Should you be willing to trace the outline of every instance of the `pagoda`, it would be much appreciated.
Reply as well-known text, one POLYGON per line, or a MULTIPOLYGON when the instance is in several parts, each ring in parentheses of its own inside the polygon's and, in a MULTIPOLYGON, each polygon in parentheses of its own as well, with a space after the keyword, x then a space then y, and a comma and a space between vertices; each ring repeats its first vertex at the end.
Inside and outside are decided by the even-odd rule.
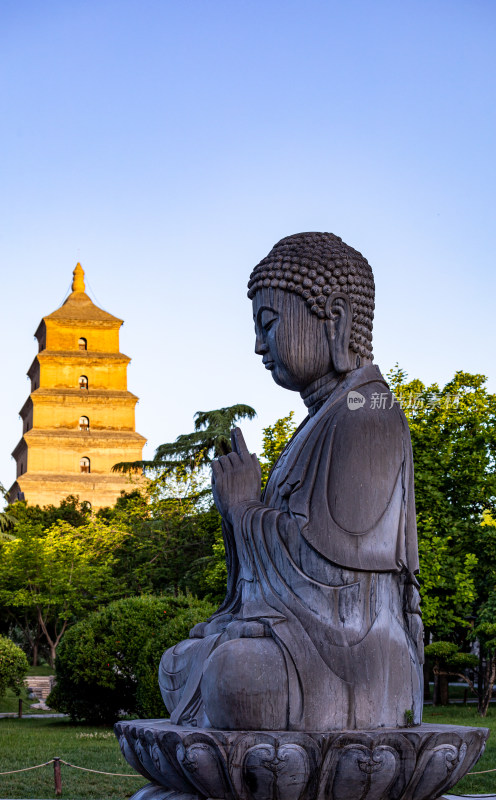
POLYGON ((127 390, 127 367, 131 359, 119 351, 119 330, 124 321, 95 306, 85 291, 84 272, 79 262, 73 272, 72 292, 60 308, 43 318, 35 334, 40 349, 27 373, 31 381, 31 392, 20 412, 23 428, 22 437, 12 454, 17 464, 17 478, 9 492, 9 502, 24 499, 31 505, 57 504, 69 495, 76 495, 96 509, 114 504, 122 490, 129 491, 133 488, 129 476, 111 472, 116 462, 140 460, 146 439, 135 431, 135 408, 138 398, 127 390))

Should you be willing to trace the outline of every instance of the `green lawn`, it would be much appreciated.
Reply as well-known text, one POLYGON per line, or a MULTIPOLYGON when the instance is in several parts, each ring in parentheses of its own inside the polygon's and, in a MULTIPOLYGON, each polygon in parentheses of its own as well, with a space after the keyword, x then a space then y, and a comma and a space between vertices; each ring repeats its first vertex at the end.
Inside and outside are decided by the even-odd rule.
MULTIPOLYGON (((18 712, 19 697, 11 689, 7 689, 5 694, 0 699, 0 713, 18 712)), ((34 714, 47 713, 36 709, 31 709, 31 705, 40 702, 35 699, 28 699, 27 690, 23 688, 20 697, 23 701, 23 714, 34 714)))
MULTIPOLYGON (((7 689, 5 694, 0 699, 0 713, 18 712, 18 704, 19 698, 11 689, 7 689)), ((47 713, 35 709, 31 709, 31 705, 39 702, 35 699, 29 700, 27 695, 27 691, 23 690, 20 696, 23 701, 23 714, 30 714, 47 713)), ((29 667, 28 676, 50 676, 55 674, 55 671, 47 665, 35 667, 29 667)))
POLYGON ((55 670, 47 665, 43 665, 35 667, 31 666, 28 671, 28 676, 50 676, 55 674, 55 670))
MULTIPOLYGON (((28 720, 0 719, 0 772, 38 764, 57 756, 77 765, 104 771, 134 774, 121 755, 118 745, 111 728, 76 725, 65 720, 40 718, 28 720)), ((62 765, 63 798, 70 800, 122 800, 137 791, 146 781, 140 778, 116 778, 73 770, 62 765)), ((424 722, 489 727, 493 730, 484 755, 474 770, 496 768, 496 708, 490 710, 486 720, 480 719, 474 707, 456 705, 445 707, 425 707, 424 722)), ((12 776, 0 776, 0 798, 54 798, 53 765, 41 769, 12 776)), ((465 777, 451 792, 473 794, 496 793, 496 772, 484 775, 465 777)))
MULTIPOLYGON (((61 719, 41 719, 0 719, 0 772, 17 769, 47 761, 56 755, 76 765, 104 771, 135 774, 121 755, 118 743, 111 728, 76 725, 61 719)), ((137 791, 146 781, 139 776, 135 778, 119 778, 82 772, 62 765, 62 797, 72 800, 122 800, 137 791)), ((53 764, 40 769, 11 776, 0 776, 0 798, 55 798, 53 764)))

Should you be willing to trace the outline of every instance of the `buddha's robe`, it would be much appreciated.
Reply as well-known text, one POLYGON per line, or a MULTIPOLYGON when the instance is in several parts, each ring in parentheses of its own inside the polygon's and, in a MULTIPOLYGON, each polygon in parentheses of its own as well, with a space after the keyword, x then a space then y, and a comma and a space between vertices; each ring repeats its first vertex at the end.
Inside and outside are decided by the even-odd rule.
POLYGON ((271 473, 262 501, 245 502, 235 512, 232 525, 224 524, 229 578, 227 598, 213 618, 191 630, 190 639, 168 650, 162 658, 159 678, 164 700, 173 722, 208 725, 200 686, 205 663, 212 652, 224 642, 245 636, 271 636, 283 655, 287 674, 287 729, 304 730, 362 729, 405 725, 405 711, 412 711, 415 723, 420 722, 422 701, 422 632, 415 575, 418 566, 411 443, 406 420, 376 366, 367 366, 345 375, 320 409, 300 426, 271 473))

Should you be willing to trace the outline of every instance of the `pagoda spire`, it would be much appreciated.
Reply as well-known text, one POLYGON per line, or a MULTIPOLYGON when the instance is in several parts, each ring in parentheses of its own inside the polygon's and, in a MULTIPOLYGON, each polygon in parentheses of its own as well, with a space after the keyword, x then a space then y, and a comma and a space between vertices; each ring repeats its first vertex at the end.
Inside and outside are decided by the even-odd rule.
POLYGON ((85 291, 84 271, 82 268, 80 263, 78 262, 73 272, 72 292, 77 292, 84 293, 85 291))

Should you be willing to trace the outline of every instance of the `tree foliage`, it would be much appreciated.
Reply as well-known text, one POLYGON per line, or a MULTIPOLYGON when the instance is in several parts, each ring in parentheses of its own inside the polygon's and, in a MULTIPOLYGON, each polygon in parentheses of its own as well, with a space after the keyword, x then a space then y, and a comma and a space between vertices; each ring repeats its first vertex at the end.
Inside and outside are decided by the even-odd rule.
POLYGON ((149 470, 158 474, 169 474, 178 468, 192 472, 210 464, 213 459, 231 452, 230 432, 241 419, 253 419, 257 414, 252 407, 242 404, 232 406, 206 412, 198 411, 194 416, 194 432, 179 435, 175 442, 162 444, 157 449, 153 460, 149 461, 121 462, 113 466, 113 471, 122 472, 131 472, 138 469, 149 470))
POLYGON ((23 688, 23 683, 29 667, 26 656, 23 651, 8 638, 0 636, 0 698, 3 696, 8 688, 13 689, 18 696, 23 688))
POLYGON ((262 486, 266 485, 271 470, 285 447, 289 442, 296 430, 296 424, 293 420, 294 415, 294 411, 290 411, 288 415, 277 420, 274 424, 263 429, 263 447, 260 460, 262 475, 262 486))
POLYGON ((56 664, 57 682, 48 699, 51 707, 70 715, 72 719, 111 723, 117 719, 120 713, 136 714, 142 717, 160 717, 164 715, 164 707, 158 685, 158 667, 162 653, 170 646, 188 637, 189 631, 195 624, 208 618, 215 609, 211 604, 184 595, 159 597, 145 596, 116 600, 106 608, 91 614, 68 630, 61 644, 56 664))
POLYGON ((58 644, 70 622, 119 594, 120 588, 113 571, 119 549, 128 534, 124 527, 116 525, 108 526, 97 520, 92 520, 83 525, 74 528, 69 522, 60 521, 46 530, 39 526, 34 530, 29 526, 25 530, 21 524, 16 527, 16 539, 1 544, 0 593, 0 603, 17 621, 27 618, 36 620, 49 647, 50 661, 53 665, 58 644))
POLYGON ((419 537, 421 589, 425 626, 435 639, 464 639, 463 630, 469 627, 477 604, 484 600, 495 577, 494 569, 488 577, 488 565, 479 559, 480 545, 491 551, 491 562, 495 563, 494 539, 483 524, 484 513, 494 513, 496 498, 496 396, 487 392, 485 376, 459 372, 444 387, 434 384, 427 386, 418 380, 407 381, 405 372, 396 367, 388 376, 392 390, 400 401, 409 422, 414 457, 417 522, 419 537))

